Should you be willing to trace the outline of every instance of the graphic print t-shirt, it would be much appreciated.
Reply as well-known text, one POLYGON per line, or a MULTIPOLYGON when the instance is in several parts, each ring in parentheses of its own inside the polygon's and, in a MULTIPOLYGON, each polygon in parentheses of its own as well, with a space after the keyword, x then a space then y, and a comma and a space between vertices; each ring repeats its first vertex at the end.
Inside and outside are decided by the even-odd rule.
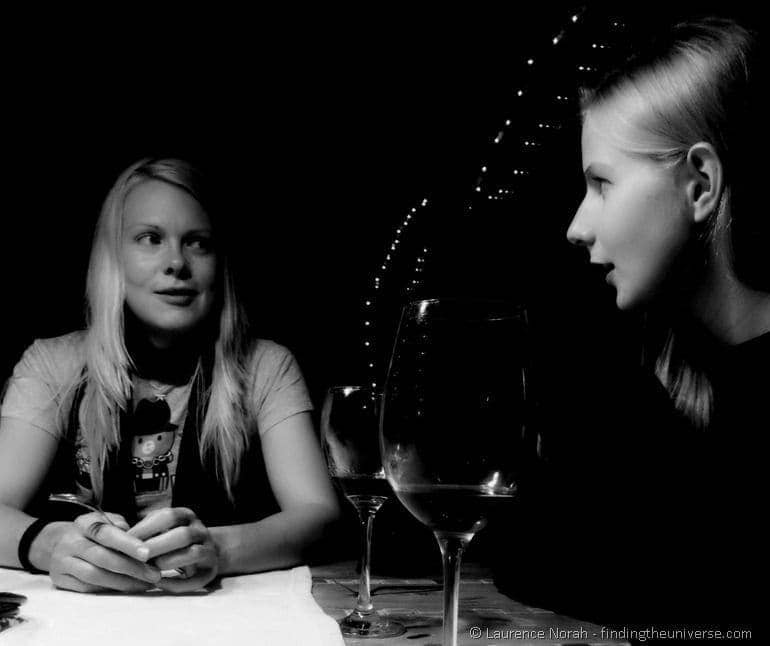
MULTIPOLYGON (((6 386, 0 417, 24 422, 31 432, 45 432, 60 441, 73 443, 79 491, 87 500, 93 501, 89 473, 89 455, 79 427, 75 433, 69 427, 69 416, 76 385, 84 367, 83 343, 85 335, 82 331, 59 337, 35 341, 22 356, 6 386)), ((138 516, 143 517, 151 510, 170 505, 190 391, 190 384, 172 387, 166 394, 164 385, 135 378, 132 401, 135 408, 143 400, 156 401, 158 391, 164 394, 170 413, 167 421, 159 429, 154 426, 145 433, 135 432, 132 444, 133 485, 138 516)), ((288 349, 270 340, 255 340, 248 356, 244 406, 247 416, 247 428, 253 442, 257 441, 279 423, 295 414, 312 410, 313 406, 296 360, 288 349)), ((82 421, 82 409, 77 417, 82 421)))
MULTIPOLYGON (((186 419, 191 383, 179 386, 167 385, 137 377, 134 381, 134 388, 132 405, 135 412, 139 406, 158 406, 161 410, 167 406, 168 415, 154 416, 157 423, 141 425, 133 429, 131 441, 132 484, 138 516, 143 517, 153 510, 171 505, 182 434, 186 419)), ((75 456, 77 467, 77 492, 86 499, 92 499, 90 476, 90 458, 79 424, 75 441, 75 456)), ((148 421, 153 422, 153 416, 148 416, 148 421)), ((82 411, 79 420, 82 425, 82 411)))

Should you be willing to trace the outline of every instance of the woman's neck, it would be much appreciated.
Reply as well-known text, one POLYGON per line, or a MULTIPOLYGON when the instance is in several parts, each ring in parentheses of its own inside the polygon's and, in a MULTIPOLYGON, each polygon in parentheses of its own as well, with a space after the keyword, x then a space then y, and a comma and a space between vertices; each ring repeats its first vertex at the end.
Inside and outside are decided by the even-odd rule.
POLYGON ((188 381, 194 372, 200 357, 200 343, 197 337, 188 337, 176 339, 174 343, 157 344, 136 325, 127 325, 126 336, 127 348, 134 364, 137 374, 144 378, 151 379, 171 384, 182 384, 188 381))
POLYGON ((696 319, 718 340, 729 345, 735 345, 752 339, 770 330, 770 293, 754 290, 742 283, 735 277, 727 259, 724 254, 720 254, 713 261, 707 272, 707 277, 691 299, 691 310, 696 319))

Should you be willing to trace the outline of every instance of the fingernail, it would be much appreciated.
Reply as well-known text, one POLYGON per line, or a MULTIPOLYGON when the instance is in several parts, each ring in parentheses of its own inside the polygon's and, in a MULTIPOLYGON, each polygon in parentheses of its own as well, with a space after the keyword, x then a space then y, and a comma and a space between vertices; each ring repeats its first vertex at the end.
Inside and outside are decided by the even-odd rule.
POLYGON ((142 547, 137 548, 137 554, 140 560, 145 561, 148 559, 149 555, 149 548, 145 546, 140 546, 142 547))

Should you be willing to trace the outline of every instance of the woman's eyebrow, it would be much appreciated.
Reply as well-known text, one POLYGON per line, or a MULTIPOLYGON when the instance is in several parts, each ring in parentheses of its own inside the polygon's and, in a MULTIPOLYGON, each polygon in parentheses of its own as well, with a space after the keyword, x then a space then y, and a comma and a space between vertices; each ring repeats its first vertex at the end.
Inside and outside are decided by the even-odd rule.
POLYGON ((156 224, 149 222, 143 222, 135 222, 127 224, 125 228, 148 228, 156 230, 160 230, 163 228, 156 224))
MULTIPOLYGON (((145 229, 149 229, 157 231, 164 231, 163 227, 157 224, 149 222, 143 222, 136 222, 126 225, 126 229, 135 229, 140 228, 145 229)), ((213 235, 213 228, 203 227, 185 231, 183 235, 197 235, 202 234, 213 235)))

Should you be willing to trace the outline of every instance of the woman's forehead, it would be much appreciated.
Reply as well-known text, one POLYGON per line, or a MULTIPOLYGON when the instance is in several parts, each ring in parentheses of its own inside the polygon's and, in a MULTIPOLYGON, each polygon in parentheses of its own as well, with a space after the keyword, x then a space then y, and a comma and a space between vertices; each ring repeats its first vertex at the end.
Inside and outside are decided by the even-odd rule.
POLYGON ((639 97, 625 95, 613 97, 593 105, 584 111, 581 141, 584 160, 588 157, 601 156, 615 156, 619 155, 630 156, 634 153, 649 148, 650 143, 639 124, 647 104, 639 97))
POLYGON ((198 201, 189 193, 181 188, 160 180, 148 179, 137 184, 127 193, 124 207, 123 220, 124 226, 161 221, 184 221, 197 227, 210 228, 211 224, 208 216, 198 201))
POLYGON ((614 157, 621 153, 622 148, 619 144, 619 138, 615 132, 618 127, 615 119, 604 113, 598 113, 591 110, 584 115, 581 137, 581 144, 584 166, 595 163, 610 163, 614 157))

